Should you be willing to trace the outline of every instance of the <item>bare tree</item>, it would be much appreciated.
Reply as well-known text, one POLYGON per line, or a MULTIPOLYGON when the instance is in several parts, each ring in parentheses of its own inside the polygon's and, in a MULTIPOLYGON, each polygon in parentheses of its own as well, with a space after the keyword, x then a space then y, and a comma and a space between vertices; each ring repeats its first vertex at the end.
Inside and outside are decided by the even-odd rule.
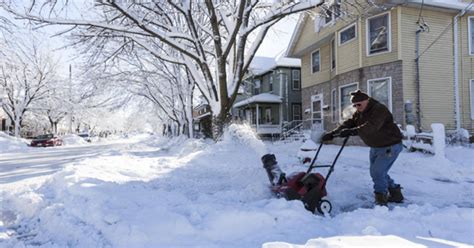
POLYGON ((39 42, 33 38, 23 43, 20 39, 11 39, 15 42, 10 42, 5 39, 2 43, 2 47, 0 63, 0 92, 3 92, 5 98, 1 106, 8 117, 15 125, 14 135, 19 137, 25 114, 35 102, 40 101, 47 96, 48 86, 54 79, 56 71, 56 63, 46 54, 39 48, 39 42))
POLYGON ((255 0, 227 1, 208 0, 202 1, 174 1, 170 0, 154 1, 97 1, 89 7, 88 15, 71 15, 71 5, 68 1, 44 0, 42 1, 32 1, 31 5, 21 11, 4 3, 4 8, 22 18, 28 19, 40 25, 48 24, 65 25, 71 27, 63 33, 69 32, 76 37, 76 44, 82 44, 95 51, 96 58, 107 57, 104 61, 110 60, 124 52, 138 47, 145 50, 156 59, 185 66, 195 84, 210 105, 213 115, 213 124, 215 137, 220 136, 224 125, 229 121, 229 113, 237 95, 239 86, 250 63, 270 27, 286 16, 313 8, 322 2, 318 0, 296 1, 259 1, 255 0), (168 56, 170 50, 180 53, 178 57, 168 56))

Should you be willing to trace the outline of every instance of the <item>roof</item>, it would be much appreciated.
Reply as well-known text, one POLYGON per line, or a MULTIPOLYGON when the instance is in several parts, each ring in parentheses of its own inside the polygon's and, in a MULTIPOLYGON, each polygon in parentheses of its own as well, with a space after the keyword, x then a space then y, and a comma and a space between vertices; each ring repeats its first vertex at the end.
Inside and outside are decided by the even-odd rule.
MULTIPOLYGON (((467 12, 474 12, 474 4, 467 2, 463 2, 460 0, 389 0, 385 3, 395 5, 402 4, 415 5, 419 5, 423 4, 425 6, 436 7, 444 9, 458 10, 460 11, 464 10, 467 12)), ((294 53, 294 49, 303 29, 305 22, 307 22, 310 17, 304 13, 300 15, 300 16, 291 38, 285 55, 288 57, 293 58, 300 57, 304 54, 315 49, 323 43, 326 43, 335 35, 323 37, 319 40, 319 44, 314 44, 301 51, 297 54, 294 53)))
POLYGON ((462 2, 459 0, 409 0, 406 2, 411 3, 422 4, 429 6, 446 8, 453 9, 461 10, 465 10, 470 11, 466 8, 473 9, 474 5, 470 3, 466 2, 462 2))
POLYGON ((274 58, 258 56, 254 57, 249 67, 249 71, 254 75, 261 75, 273 70, 278 67, 294 67, 301 68, 301 59, 291 58, 285 57, 285 51, 282 51, 274 58))
POLYGON ((282 100, 280 96, 269 93, 263 93, 256 95, 242 101, 236 103, 232 106, 236 108, 241 107, 248 104, 257 103, 282 103, 282 100))

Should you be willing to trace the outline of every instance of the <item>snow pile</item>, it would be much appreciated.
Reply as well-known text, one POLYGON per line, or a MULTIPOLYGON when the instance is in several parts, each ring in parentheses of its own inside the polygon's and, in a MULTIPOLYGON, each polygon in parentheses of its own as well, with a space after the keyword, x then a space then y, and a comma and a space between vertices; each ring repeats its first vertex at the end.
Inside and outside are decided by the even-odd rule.
MULTIPOLYGON (((261 153, 274 153, 283 170, 289 173, 308 169, 297 162, 296 154, 302 146, 300 142, 282 143, 266 143, 258 139, 248 126, 233 125, 226 129, 222 142, 188 139, 180 137, 172 139, 151 136, 138 138, 128 138, 121 143, 94 146, 95 150, 103 150, 100 155, 83 154, 85 159, 73 161, 45 182, 38 185, 24 184, 20 181, 2 186, 0 225, 0 247, 201 247, 220 248, 263 247, 269 248, 298 247, 377 247, 389 245, 393 247, 472 247, 474 241, 472 237, 474 220, 472 183, 474 154, 471 149, 462 147, 447 148, 445 160, 425 154, 402 152, 391 172, 392 177, 403 185, 407 203, 375 208, 371 203, 373 199, 368 163, 368 147, 345 147, 328 183, 328 198, 334 207, 332 216, 324 217, 307 212, 300 201, 287 201, 275 198, 268 188, 268 180, 260 161, 261 153)), ((326 144, 319 155, 322 162, 331 161, 340 147, 326 144)), ((56 150, 34 150, 34 152, 49 152, 53 157, 56 150)), ((85 152, 82 146, 74 148, 79 152, 85 152)), ((8 173, 22 173, 12 168, 8 173)), ((37 160, 43 161, 45 154, 37 160)))
POLYGON ((13 137, 8 135, 3 132, 0 132, 0 153, 24 150, 28 149, 28 141, 24 139, 13 137))
POLYGON ((62 140, 64 145, 83 145, 89 143, 81 137, 75 134, 69 134, 61 137, 62 140))
POLYGON ((445 133, 445 129, 443 124, 437 123, 432 123, 431 126, 433 133, 433 149, 436 156, 444 158, 445 156, 445 146, 446 148, 445 139, 446 141, 445 133))

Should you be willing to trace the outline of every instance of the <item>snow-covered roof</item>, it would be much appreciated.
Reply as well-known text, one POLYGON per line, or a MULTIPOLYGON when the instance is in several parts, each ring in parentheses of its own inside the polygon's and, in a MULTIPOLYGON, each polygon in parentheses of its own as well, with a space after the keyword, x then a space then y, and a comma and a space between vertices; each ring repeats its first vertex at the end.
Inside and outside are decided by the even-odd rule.
POLYGON ((409 3, 422 4, 422 3, 427 6, 439 7, 453 9, 470 11, 470 10, 474 9, 474 5, 470 3, 466 2, 462 2, 459 0, 408 0, 409 3))
POLYGON ((238 102, 233 105, 233 107, 240 107, 248 104, 255 103, 282 103, 281 97, 280 96, 269 93, 261 93, 261 94, 253 96, 249 98, 242 101, 238 102))
POLYGON ((274 69, 278 67, 301 67, 301 60, 299 59, 285 57, 285 51, 281 51, 275 58, 256 56, 253 59, 249 67, 249 71, 254 75, 261 75, 274 69))

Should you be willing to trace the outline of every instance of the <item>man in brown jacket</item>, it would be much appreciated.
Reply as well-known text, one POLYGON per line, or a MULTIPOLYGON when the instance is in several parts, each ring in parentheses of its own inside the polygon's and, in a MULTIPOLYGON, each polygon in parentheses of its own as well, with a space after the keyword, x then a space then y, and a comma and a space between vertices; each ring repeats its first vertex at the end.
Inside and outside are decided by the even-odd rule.
POLYGON ((375 200, 377 205, 387 205, 387 202, 392 202, 401 203, 403 199, 400 185, 395 183, 393 179, 388 174, 388 172, 397 158, 403 147, 401 142, 402 138, 401 132, 393 120, 393 116, 385 106, 361 91, 351 92, 351 101, 357 110, 352 117, 344 122, 338 127, 332 131, 324 134, 321 139, 324 141, 332 140, 337 133, 341 137, 345 137, 355 135, 359 135, 366 145, 370 147, 370 172, 374 185, 375 200))

